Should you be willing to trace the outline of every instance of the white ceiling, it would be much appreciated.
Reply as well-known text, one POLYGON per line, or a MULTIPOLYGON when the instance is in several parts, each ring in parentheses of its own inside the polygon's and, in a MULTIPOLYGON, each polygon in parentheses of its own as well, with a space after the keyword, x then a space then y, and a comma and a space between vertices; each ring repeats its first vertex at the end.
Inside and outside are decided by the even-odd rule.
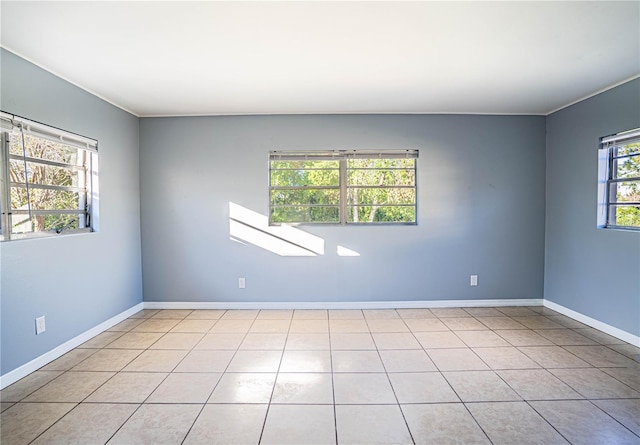
POLYGON ((640 74, 640 1, 464 2, 402 2, 398 1, 356 2, 249 2, 237 1, 215 2, 33 2, 1 0, 1 46, 138 116, 232 114, 340 113, 455 113, 546 114, 640 74))

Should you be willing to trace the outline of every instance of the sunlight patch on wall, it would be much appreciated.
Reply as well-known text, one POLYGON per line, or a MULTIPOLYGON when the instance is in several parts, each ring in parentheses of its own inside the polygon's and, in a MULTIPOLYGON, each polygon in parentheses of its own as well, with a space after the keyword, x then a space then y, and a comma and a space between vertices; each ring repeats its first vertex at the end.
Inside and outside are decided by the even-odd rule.
POLYGON ((337 255, 343 257, 357 257, 361 255, 357 252, 353 250, 340 245, 338 245, 337 248, 337 255))
POLYGON ((267 216, 261 214, 233 202, 229 202, 229 221, 230 239, 251 244, 281 256, 315 256, 324 254, 325 244, 323 239, 304 231, 287 225, 279 226, 269 226, 267 216))

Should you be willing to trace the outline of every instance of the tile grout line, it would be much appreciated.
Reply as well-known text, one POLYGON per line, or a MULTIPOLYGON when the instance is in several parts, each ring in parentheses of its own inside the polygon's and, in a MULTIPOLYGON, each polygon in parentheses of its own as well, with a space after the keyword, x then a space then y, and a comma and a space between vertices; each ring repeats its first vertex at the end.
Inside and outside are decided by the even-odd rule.
MULTIPOLYGON (((289 324, 286 337, 285 344, 281 352, 277 370, 276 369, 273 385, 269 399, 267 403, 267 408, 260 435, 258 441, 258 445, 261 444, 268 417, 272 402, 273 397, 277 383, 284 355, 286 349, 286 345, 289 335, 293 318, 294 311, 289 321, 289 324)), ((259 311, 256 320, 257 319, 261 311, 259 311)), ((250 326, 249 332, 251 328, 250 326)))
MULTIPOLYGON (((117 370, 112 376, 92 391, 84 398, 79 402, 76 403, 74 407, 57 420, 51 425, 34 438, 30 443, 34 442, 52 428, 84 402, 88 398, 100 388, 104 385, 119 373, 117 370)), ((105 346, 113 342, 110 342, 102 347, 97 349, 94 353, 90 355, 62 373, 57 377, 60 377, 68 372, 70 372, 72 368, 78 365, 83 362, 96 353, 100 350, 104 350, 105 346)), ((141 405, 139 405, 125 421, 123 424, 127 422, 132 415, 138 410, 141 405)), ((134 328, 143 322, 147 318, 144 318, 142 322, 132 327, 127 331, 123 335, 129 332, 134 328)), ((108 438, 109 441, 113 435, 108 438)), ((68 403, 66 402, 57 402, 60 403, 68 403)), ((126 363, 123 368, 127 366, 126 363)), ((130 361, 132 361, 136 358, 134 358, 130 361)), ((115 431, 117 432, 120 428, 115 431)), ((52 380, 56 380, 57 378, 52 380)))
MULTIPOLYGON (((223 377, 227 372, 230 365, 250 331, 251 327, 257 318, 257 314, 251 324, 244 334, 243 338, 242 338, 226 366, 224 370, 220 373, 220 377, 209 393, 209 395, 202 406, 181 442, 181 445, 185 441, 200 416, 204 410, 223 377)), ((200 344, 208 334, 217 334, 211 332, 216 325, 230 310, 225 310, 209 329, 202 338, 190 351, 194 351, 198 344, 200 344)), ((173 368, 175 370, 189 354, 188 354, 173 368)), ((224 334, 224 331, 219 333, 224 334)))
MULTIPOLYGON (((587 401, 597 408, 597 409, 616 422, 633 434, 638 437, 640 438, 640 434, 637 433, 632 430, 624 424, 593 402, 593 400, 598 400, 596 399, 588 399, 587 401)), ((628 400, 638 400, 640 403, 640 399, 625 399, 628 400)), ((603 399, 606 400, 608 399, 603 399)))
MULTIPOLYGON (((144 405, 144 403, 157 388, 167 379, 170 374, 170 371, 165 377, 149 394, 142 402, 138 404, 138 406, 126 419, 111 435, 107 440, 105 444, 109 442, 112 438, 116 436, 117 434, 129 421, 144 405)), ((149 349, 169 332, 165 332, 165 333, 152 343, 145 349, 142 351, 148 351, 152 349, 149 349)), ((133 359, 112 377, 112 378, 119 374, 124 369, 138 357, 144 353, 143 352, 133 359)), ((153 319, 155 315, 161 313, 159 310, 144 320, 147 321, 153 319)), ((145 321, 139 324, 132 328, 129 332, 130 332, 145 321)), ((108 381, 112 379, 106 380, 108 381)), ((193 311, 189 312, 192 313, 193 311)))
MULTIPOLYGON (((128 422, 145 404, 149 398, 169 377, 189 353, 188 353, 172 368, 173 369, 165 374, 167 374, 161 382, 156 385, 142 402, 138 404, 138 406, 127 418, 114 432, 109 438, 107 442, 113 438, 128 422)), ((193 310, 182 319, 177 319, 178 323, 170 328, 160 337, 152 343, 145 349, 142 351, 147 351, 154 350, 150 348, 159 341, 169 333, 170 333, 173 328, 182 321, 186 320, 189 315, 194 312, 193 310)), ((142 354, 142 353, 133 359, 119 371, 116 374, 116 375, 120 373, 132 362, 142 354)), ((161 311, 156 311, 156 312, 145 319, 145 322, 152 319, 161 311)), ((159 320, 174 320, 170 318, 165 319, 160 317, 159 320)), ((196 343, 189 351, 193 350, 197 344, 196 343)), ((132 332, 135 327, 134 327, 128 332, 132 332)), ((139 372, 149 372, 147 371, 136 371, 139 372)), ((113 402, 111 403, 117 404, 117 402, 113 402)), ((136 327, 141 324, 143 323, 139 323, 136 327)))
MULTIPOLYGON (((376 348, 376 352, 384 370, 385 375, 395 398, 398 409, 399 410, 412 442, 415 445, 416 441, 410 428, 404 412, 400 403, 395 389, 393 385, 386 366, 382 357, 374 336, 372 335, 369 324, 369 320, 365 316, 365 322, 368 328, 373 341, 376 348)), ((399 318, 408 330, 409 328, 401 317, 399 318)))
POLYGON ((571 445, 571 441, 563 434, 545 417, 528 401, 525 400, 525 403, 540 417, 554 430, 564 439, 571 445))
MULTIPOLYGON (((484 429, 470 411, 458 393, 448 380, 444 376, 443 371, 439 368, 437 364, 430 356, 424 347, 419 341, 414 332, 410 330, 412 334, 424 352, 431 361, 438 372, 449 386, 459 400, 462 405, 473 420, 483 433, 489 442, 493 444, 493 443, 484 429)), ((441 321, 439 317, 435 318, 441 321)), ((454 331, 449 330, 450 333, 454 331)), ((441 332, 446 332, 445 330, 441 332)))
MULTIPOLYGON (((537 401, 548 402, 548 399, 536 400, 527 399, 523 397, 498 373, 494 369, 494 373, 512 390, 532 409, 548 424, 562 437, 570 443, 569 439, 562 434, 550 421, 537 410, 535 408, 530 402, 537 401)), ((634 434, 632 431, 592 402, 592 399, 588 398, 570 385, 557 377, 545 367, 535 360, 530 357, 528 357, 540 366, 540 369, 545 371, 557 378, 563 383, 567 385, 583 398, 583 399, 577 401, 587 401, 634 434)), ((555 346, 560 348, 582 360, 589 364, 593 368, 597 369, 595 366, 563 347, 568 345, 559 345, 539 331, 548 331, 556 328, 545 329, 541 328, 536 329, 526 326, 528 331, 534 332, 549 341, 555 346)), ((574 331, 572 329, 564 326, 558 329, 574 331)), ((568 399, 567 401, 573 402, 578 400, 572 399, 568 399)), ((544 315, 540 315, 547 319, 549 318, 544 315)), ((572 369, 570 368, 558 368, 561 369, 572 369)), ((559 401, 559 399, 555 399, 552 401, 559 401)), ((583 369, 591 369, 589 368, 580 368, 583 369)))
POLYGON ((482 431, 484 435, 491 444, 495 444, 494 443, 489 436, 487 432, 469 409, 466 402, 462 402, 462 405, 466 411, 473 420, 478 427, 482 431))
POLYGON ((329 351, 331 370, 332 399, 333 401, 334 425, 334 433, 335 441, 336 445, 339 445, 338 438, 337 413, 336 401, 335 390, 335 381, 334 376, 333 357, 332 333, 329 322, 329 314, 327 310, 327 322, 329 341, 329 351))
MULTIPOLYGON (((115 371, 115 373, 104 382, 95 389, 88 394, 79 402, 54 402, 57 403, 75 403, 75 406, 68 411, 62 416, 46 428, 28 443, 32 443, 37 440, 41 436, 51 429, 55 425, 63 419, 73 411, 79 406, 88 398, 100 388, 103 386, 121 371, 115 371)), ((107 346, 117 340, 117 338, 112 341, 104 345, 100 348, 95 348, 95 351, 69 368, 64 370, 57 376, 28 394, 16 403, 19 403, 40 389, 44 387, 55 380, 56 380, 69 372, 75 367, 87 360, 99 351, 104 350, 106 345, 107 346)), ((125 331, 118 338, 122 337, 122 336, 141 324, 147 319, 151 318, 153 314, 148 317, 143 317, 141 322, 125 331)), ((138 406, 123 424, 127 422, 132 415, 138 410, 140 406, 138 406)), ((88 349, 86 348, 74 348, 74 350, 79 349, 88 349)), ((136 357, 132 358, 131 361, 135 360, 136 357)), ((123 368, 127 366, 126 363, 123 368)), ((75 371, 78 372, 84 372, 82 371, 75 371)), ((23 403, 30 403, 28 402, 22 402, 23 403)), ((91 372, 90 370, 85 372, 91 372)), ((41 402, 44 403, 49 403, 47 402, 41 402)))
MULTIPOLYGON (((416 340, 420 345, 427 356, 431 361, 435 367, 437 371, 447 383, 458 399, 466 411, 491 444, 495 443, 491 439, 486 431, 471 412, 467 406, 466 402, 464 402, 458 393, 445 376, 443 372, 437 364, 431 357, 426 349, 419 341, 414 332, 410 330, 416 340)), ((450 330, 441 332, 451 332, 457 337, 466 345, 462 339, 455 334, 455 331, 451 330, 445 323, 445 326, 450 330)), ((439 317, 435 317, 442 322, 439 317)))
MULTIPOLYGON (((115 371, 115 373, 104 382, 86 396, 79 402, 76 402, 75 406, 38 435, 29 443, 32 443, 35 441, 68 415, 78 407, 88 398, 100 388, 104 385, 119 373, 119 371, 115 371)), ((61 373, 57 378, 52 380, 52 381, 71 371, 75 367, 87 360, 101 350, 104 350, 104 347, 113 342, 109 342, 108 344, 100 348, 96 348, 95 352, 94 352, 70 368, 61 373)), ((143 318, 143 321, 132 327, 127 331, 125 333, 129 332, 136 327, 144 322, 148 318, 143 318)), ((132 415, 136 412, 139 407, 130 414, 132 415)), ((130 360, 133 361, 137 356, 133 358, 130 360)), ((124 422, 126 423, 131 416, 124 422)), ((68 403, 66 402, 57 402, 60 403, 68 403)), ((126 363, 123 368, 127 366, 126 363)), ((81 370, 76 372, 82 372, 81 370)), ((91 372, 90 370, 85 372, 91 372)), ((114 339, 113 341, 118 340, 114 339)))
MULTIPOLYGON (((521 401, 513 401, 513 403, 519 402, 517 403, 519 403, 523 401, 530 407, 535 410, 531 404, 526 400, 513 388, 496 372, 492 369, 494 368, 489 367, 495 375, 496 375, 516 394, 520 397, 521 397, 521 401)), ((482 427, 471 411, 468 409, 467 404, 468 403, 463 402, 464 405, 467 410, 477 423, 483 431, 489 440, 493 443, 489 437, 486 431, 482 427)), ((562 437, 566 439, 553 425, 551 425, 549 421, 538 413, 536 412, 539 416, 543 418, 544 421, 548 424, 562 437)), ((530 359, 540 366, 541 366, 541 370, 542 369, 546 370, 542 365, 538 363, 530 357, 528 358, 530 359)), ((527 330, 531 331, 533 330, 527 327, 527 330)), ((571 442, 567 440, 568 444, 569 443, 571 442)), ((514 318, 510 317, 508 317, 512 319, 514 318)), ((496 335, 500 335, 498 334, 496 333, 496 335)), ((494 331, 492 330, 491 330, 492 332, 494 331)), ((523 352, 521 351, 520 351, 521 353, 523 352)), ((508 340, 507 341, 509 344, 508 340)))
MULTIPOLYGON (((223 376, 235 355, 235 352, 234 354, 229 362, 214 385, 202 406, 198 412, 190 426, 186 432, 181 442, 183 445, 196 423, 207 405, 207 401, 208 402, 223 376)), ((191 349, 189 353, 187 353, 179 363, 174 367, 174 372, 186 358, 190 353, 194 351, 198 344, 203 341, 206 336, 213 328, 222 318, 228 311, 225 310, 204 335, 191 349)), ((173 371, 170 373, 173 374, 173 371)))

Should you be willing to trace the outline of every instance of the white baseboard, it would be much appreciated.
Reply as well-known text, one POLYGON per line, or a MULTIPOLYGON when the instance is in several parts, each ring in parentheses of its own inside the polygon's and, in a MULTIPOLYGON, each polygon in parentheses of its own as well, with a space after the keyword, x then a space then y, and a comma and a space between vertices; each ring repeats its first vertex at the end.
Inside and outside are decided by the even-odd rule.
POLYGON ((544 300, 544 306, 569 317, 573 319, 603 332, 631 344, 640 348, 640 337, 600 321, 592 318, 580 313, 548 300, 544 300))
POLYGON ((377 301, 331 302, 157 302, 147 301, 143 303, 145 309, 379 309, 424 308, 475 307, 524 306, 542 306, 543 299, 497 299, 495 300, 440 300, 428 301, 424 300, 414 301, 377 301))
POLYGON ((97 335, 143 309, 144 304, 140 303, 131 308, 107 320, 64 343, 42 355, 19 367, 1 376, 0 377, 0 389, 3 389, 13 383, 44 366, 97 335))

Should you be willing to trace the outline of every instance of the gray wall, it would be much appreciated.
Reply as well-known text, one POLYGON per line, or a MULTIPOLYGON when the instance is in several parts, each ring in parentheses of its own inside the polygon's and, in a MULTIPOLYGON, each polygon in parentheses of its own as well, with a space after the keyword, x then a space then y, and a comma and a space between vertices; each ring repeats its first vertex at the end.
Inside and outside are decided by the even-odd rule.
POLYGON ((635 335, 640 335, 640 233, 596 228, 597 182, 597 150, 600 137, 626 130, 640 127, 640 78, 547 116, 547 131, 545 287, 544 298, 635 335))
POLYGON ((346 116, 278 116, 150 118, 140 119, 140 135, 143 268, 145 301, 325 301, 543 298, 545 151, 545 118, 532 116, 413 115, 346 116), (268 150, 275 150, 419 148, 419 222, 418 226, 370 227, 328 227, 306 226, 301 229, 325 239, 325 255, 310 258, 282 257, 263 249, 230 241, 228 211, 230 201, 266 216, 268 209, 268 150), (361 253, 359 257, 338 257, 335 252, 338 244, 361 253), (479 287, 469 287, 469 274, 479 274, 479 287), (246 277, 247 289, 238 289, 237 277, 246 277))
POLYGON ((0 373, 4 374, 47 352, 68 340, 142 301, 139 207, 139 186, 138 119, 12 54, 2 49, 0 54, 1 72, 0 109, 99 140, 100 186, 100 231, 96 233, 32 240, 23 240, 0 243, 1 341, 0 373), (34 319, 41 315, 46 315, 47 331, 36 337, 34 319))

